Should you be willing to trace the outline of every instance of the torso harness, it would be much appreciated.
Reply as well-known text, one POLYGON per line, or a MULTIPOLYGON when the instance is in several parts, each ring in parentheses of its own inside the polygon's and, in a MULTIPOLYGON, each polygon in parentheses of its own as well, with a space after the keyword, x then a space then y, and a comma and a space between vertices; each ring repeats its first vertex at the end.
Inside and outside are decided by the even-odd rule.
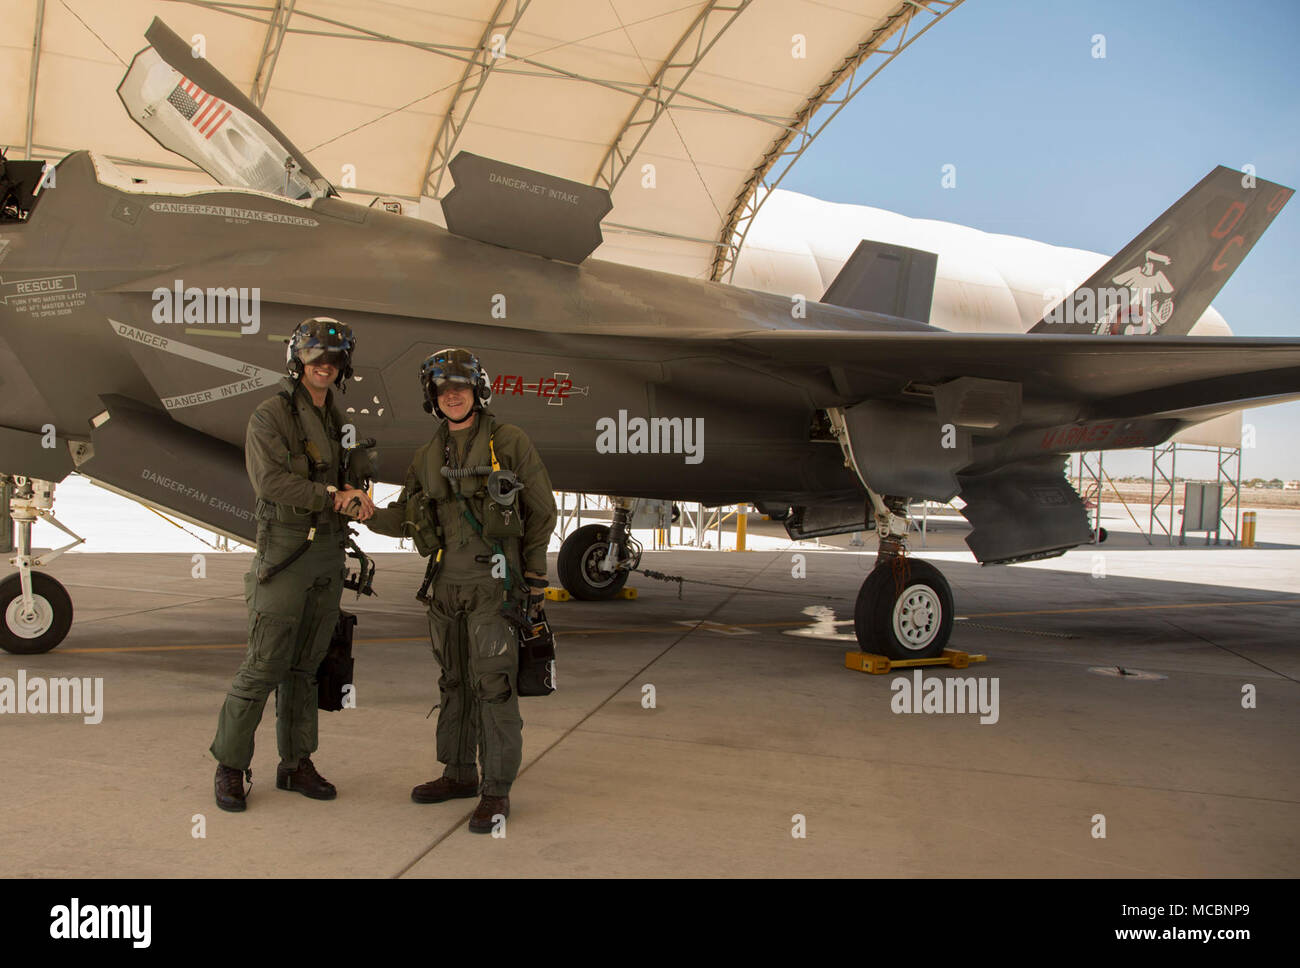
MULTIPOLYGON (((502 537, 517 537, 522 535, 522 523, 519 518, 520 510, 516 505, 516 493, 525 486, 511 470, 503 469, 496 455, 494 443, 495 423, 489 430, 489 451, 491 464, 460 468, 455 456, 449 427, 443 450, 444 460, 440 472, 455 497, 464 518, 491 554, 477 559, 488 564, 500 559, 505 562, 506 571, 503 577, 507 602, 514 587, 524 588, 525 583, 522 575, 518 573, 509 555, 504 554, 502 537), (470 507, 460 486, 460 481, 469 477, 487 477, 486 495, 488 499, 485 514, 492 519, 491 534, 486 533, 483 525, 470 507)), ((427 602, 426 593, 435 579, 441 559, 441 552, 431 562, 416 598, 427 602)), ((466 442, 466 456, 474 443, 472 438, 466 442)))
MULTIPOLYGON (((299 439, 302 452, 309 462, 308 478, 316 483, 329 463, 322 456, 307 432, 301 416, 295 387, 294 392, 282 390, 278 395, 288 403, 299 439)), ((357 546, 350 528, 345 525, 347 555, 358 559, 360 569, 357 575, 348 577, 344 583, 345 587, 356 590, 360 594, 373 595, 372 583, 375 565, 357 546)), ((282 561, 274 565, 265 564, 259 569, 257 579, 259 583, 264 583, 291 565, 310 549, 325 513, 333 508, 327 506, 313 513, 308 532, 302 544, 282 561)), ((340 457, 336 486, 342 489, 345 485, 349 457, 353 448, 343 449, 341 430, 337 416, 332 410, 326 410, 327 418, 331 417, 340 447, 340 457)), ((374 440, 362 441, 359 447, 374 446, 374 440)))

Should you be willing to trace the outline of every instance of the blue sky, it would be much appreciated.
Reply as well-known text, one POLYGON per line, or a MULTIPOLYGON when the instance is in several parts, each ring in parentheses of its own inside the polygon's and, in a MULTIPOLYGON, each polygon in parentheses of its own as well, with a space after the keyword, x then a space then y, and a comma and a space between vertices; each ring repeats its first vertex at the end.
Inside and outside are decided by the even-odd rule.
MULTIPOLYGON (((883 70, 839 115, 781 185, 827 200, 860 204, 1106 253, 1118 250, 1213 167, 1253 164, 1260 178, 1300 188, 1300 56, 1300 2, 1267 0, 1236 8, 1203 0, 1082 0, 1076 4, 1025 0, 968 0, 883 70), (942 167, 956 165, 957 188, 941 188, 942 167), (1092 57, 1095 34, 1105 37, 1105 59, 1092 57)), ((1300 201, 1290 201, 1213 302, 1237 335, 1300 337, 1300 257, 1300 201)), ((1300 478, 1300 402, 1251 410, 1244 419, 1256 428, 1257 446, 1243 454, 1243 476, 1300 478)))

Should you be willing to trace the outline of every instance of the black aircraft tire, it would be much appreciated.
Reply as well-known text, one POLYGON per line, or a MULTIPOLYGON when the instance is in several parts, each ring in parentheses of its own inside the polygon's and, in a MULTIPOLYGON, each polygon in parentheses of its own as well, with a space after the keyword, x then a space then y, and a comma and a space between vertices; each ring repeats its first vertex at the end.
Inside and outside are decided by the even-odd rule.
POLYGON ((859 644, 863 651, 881 653, 885 651, 884 643, 877 643, 878 633, 872 625, 870 616, 874 613, 875 601, 879 585, 890 570, 886 568, 876 567, 869 574, 860 588, 854 611, 854 630, 859 644))
POLYGON ((561 585, 576 599, 587 601, 607 600, 616 596, 626 583, 629 575, 628 571, 620 571, 611 576, 603 575, 596 571, 594 566, 605 554, 608 548, 609 525, 594 524, 579 528, 563 541, 557 559, 557 568, 561 585))
POLYGON ((33 571, 31 575, 33 594, 38 615, 36 622, 23 629, 16 614, 21 607, 21 582, 17 572, 0 581, 0 648, 9 653, 23 655, 42 654, 55 648, 66 636, 72 623, 73 609, 71 598, 64 587, 55 579, 45 573, 33 571))
POLYGON ((947 645, 954 621, 954 606, 950 586, 938 569, 922 560, 906 558, 907 574, 901 593, 897 591, 892 565, 877 567, 862 584, 855 608, 855 632, 862 650, 882 654, 892 659, 913 659, 938 657, 947 645))

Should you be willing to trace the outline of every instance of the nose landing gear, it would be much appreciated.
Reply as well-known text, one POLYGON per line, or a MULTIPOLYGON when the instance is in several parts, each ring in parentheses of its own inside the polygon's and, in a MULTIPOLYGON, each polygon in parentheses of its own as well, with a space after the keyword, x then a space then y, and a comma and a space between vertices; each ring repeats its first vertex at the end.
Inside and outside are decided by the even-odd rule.
POLYGON ((29 655, 48 652, 63 640, 70 628, 73 615, 72 601, 65 588, 50 575, 33 571, 84 541, 55 518, 52 511, 54 482, 14 476, 14 492, 8 511, 13 521, 17 538, 17 554, 9 560, 19 571, 0 581, 0 647, 9 653, 29 655), (31 553, 32 526, 37 519, 45 520, 73 538, 73 542, 34 558, 31 553))

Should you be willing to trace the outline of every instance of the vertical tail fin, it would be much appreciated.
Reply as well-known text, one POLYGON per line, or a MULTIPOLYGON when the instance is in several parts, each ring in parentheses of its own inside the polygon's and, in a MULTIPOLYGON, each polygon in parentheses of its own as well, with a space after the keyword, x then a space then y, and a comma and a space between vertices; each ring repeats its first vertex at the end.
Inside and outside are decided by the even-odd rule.
POLYGON ((937 263, 937 254, 904 246, 863 239, 819 300, 824 303, 929 323, 937 263))
POLYGON ((1121 335, 1186 335, 1292 194, 1294 190, 1219 165, 1092 276, 1029 330, 1033 333, 1121 335))

